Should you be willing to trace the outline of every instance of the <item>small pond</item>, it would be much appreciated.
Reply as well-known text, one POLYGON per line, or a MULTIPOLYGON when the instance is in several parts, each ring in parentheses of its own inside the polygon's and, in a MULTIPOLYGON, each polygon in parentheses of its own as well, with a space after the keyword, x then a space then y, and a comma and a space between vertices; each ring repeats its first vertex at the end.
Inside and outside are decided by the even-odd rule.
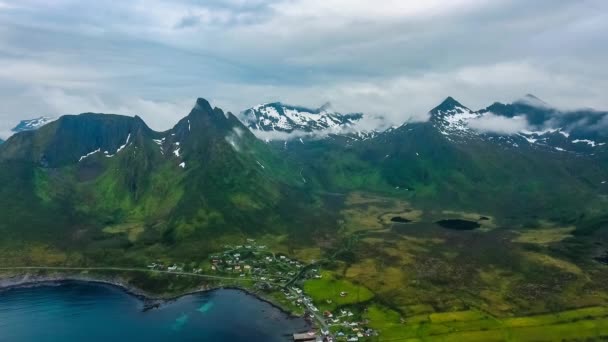
POLYGON ((443 228, 454 230, 472 230, 482 227, 478 222, 466 220, 458 219, 446 219, 435 222, 443 228))
POLYGON ((396 216, 391 218, 391 222, 398 223, 407 223, 412 222, 412 221, 406 218, 400 216, 396 216))

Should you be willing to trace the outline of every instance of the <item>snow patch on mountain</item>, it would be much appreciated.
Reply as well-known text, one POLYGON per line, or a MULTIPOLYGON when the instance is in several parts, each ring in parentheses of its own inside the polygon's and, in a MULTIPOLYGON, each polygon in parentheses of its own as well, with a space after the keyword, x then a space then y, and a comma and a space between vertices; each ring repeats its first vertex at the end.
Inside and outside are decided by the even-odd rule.
POLYGON ((17 133, 25 131, 36 130, 45 125, 51 122, 56 120, 56 118, 43 116, 33 119, 29 119, 20 121, 11 131, 17 133))
POLYGON ((278 102, 258 105, 246 110, 241 113, 241 118, 245 125, 252 129, 256 135, 261 132, 282 132, 286 133, 301 132, 309 133, 321 131, 330 130, 337 132, 348 126, 352 125, 363 117, 361 113, 355 114, 341 114, 332 110, 329 103, 317 109, 312 109, 303 107, 288 105, 278 102))
POLYGON ((116 154, 123 150, 129 143, 131 135, 130 133, 129 133, 126 139, 126 142, 117 149, 116 154))
POLYGON ((99 148, 95 150, 82 156, 79 158, 79 162, 80 162, 88 157, 101 151, 101 149, 99 148))
POLYGON ((576 144, 579 143, 585 143, 592 147, 601 146, 605 145, 607 143, 598 143, 594 141, 587 139, 576 139, 571 142, 576 144))

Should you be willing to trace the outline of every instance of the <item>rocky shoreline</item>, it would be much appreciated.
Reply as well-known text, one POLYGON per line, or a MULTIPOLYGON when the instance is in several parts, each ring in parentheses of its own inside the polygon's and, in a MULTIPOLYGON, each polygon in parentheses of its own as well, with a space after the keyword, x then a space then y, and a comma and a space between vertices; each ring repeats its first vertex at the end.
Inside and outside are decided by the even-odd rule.
MULTIPOLYGON (((279 305, 272 300, 250 290, 234 286, 216 287, 212 287, 204 286, 178 295, 166 296, 162 296, 151 294, 130 284, 120 277, 98 277, 87 275, 77 274, 61 274, 37 275, 26 273, 25 274, 9 275, 0 275, 0 292, 14 288, 21 288, 50 285, 60 285, 67 282, 81 282, 107 285, 116 287, 142 301, 144 311, 154 309, 183 297, 190 295, 224 289, 238 290, 261 301, 267 303, 292 318, 301 318, 302 316, 297 315, 279 305)), ((307 318, 305 319, 311 324, 311 328, 315 328, 314 321, 307 318)))

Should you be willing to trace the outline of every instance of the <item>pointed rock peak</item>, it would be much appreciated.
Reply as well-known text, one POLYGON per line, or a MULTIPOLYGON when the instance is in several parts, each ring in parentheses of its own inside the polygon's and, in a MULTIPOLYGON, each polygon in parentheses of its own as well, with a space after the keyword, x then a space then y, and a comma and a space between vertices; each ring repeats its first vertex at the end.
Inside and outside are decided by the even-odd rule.
POLYGON ((330 102, 326 102, 320 107, 318 108, 319 112, 324 112, 324 111, 328 112, 331 111, 332 105, 330 102))
POLYGON ((213 110, 210 104, 206 99, 202 98, 198 98, 195 105, 194 109, 197 109, 202 110, 206 112, 213 112, 213 110))
POLYGON ((519 104, 523 104, 535 107, 549 107, 549 104, 532 94, 528 93, 521 98, 515 101, 514 103, 519 104))
POLYGON ((196 118, 208 117, 214 119, 212 120, 217 120, 221 121, 226 119, 226 117, 222 110, 216 107, 212 107, 210 103, 206 99, 198 98, 194 107, 186 119, 191 119, 192 122, 196 122, 200 121, 196 118))
POLYGON ((430 113, 433 115, 441 114, 442 116, 445 115, 459 113, 467 111, 471 111, 470 110, 452 97, 448 96, 441 104, 431 110, 430 113))
POLYGON ((184 137, 189 136, 191 131, 204 132, 209 135, 216 134, 220 134, 232 128, 233 124, 229 119, 229 118, 220 108, 214 107, 206 100, 202 98, 198 98, 194 107, 188 115, 177 123, 173 129, 173 133, 177 135, 178 139, 184 139, 184 137))
POLYGON ((449 96, 438 106, 441 107, 447 107, 451 108, 458 107, 465 107, 451 96, 449 96))

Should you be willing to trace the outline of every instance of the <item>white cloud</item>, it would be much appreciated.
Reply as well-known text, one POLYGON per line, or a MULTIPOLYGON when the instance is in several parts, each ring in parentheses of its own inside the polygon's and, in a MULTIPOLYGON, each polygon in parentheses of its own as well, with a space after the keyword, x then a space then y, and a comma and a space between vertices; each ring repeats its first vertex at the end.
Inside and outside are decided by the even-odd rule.
POLYGON ((31 106, 38 108, 44 108, 44 111, 34 112, 20 115, 16 118, 6 114, 0 116, 0 138, 6 138, 13 134, 9 131, 22 119, 34 118, 42 115, 56 117, 67 114, 78 114, 86 112, 113 114, 120 114, 132 116, 139 115, 153 129, 161 131, 169 128, 176 124, 180 119, 187 115, 194 105, 195 99, 189 99, 176 102, 153 101, 138 97, 122 96, 103 97, 95 94, 71 94, 59 88, 36 87, 19 94, 7 105, 16 107, 21 103, 27 103, 31 106))
POLYGON ((487 113, 482 116, 468 121, 468 126, 473 129, 486 133, 511 134, 515 134, 525 130, 529 130, 529 124, 526 118, 522 116, 516 116, 512 118, 508 118, 503 116, 499 116, 492 113, 487 113))
POLYGON ((227 110, 236 112, 259 103, 278 101, 309 106, 331 101, 339 112, 365 112, 384 116, 389 124, 399 124, 408 120, 426 120, 428 111, 449 94, 473 109, 485 107, 495 101, 508 102, 530 91, 558 108, 588 106, 608 109, 608 99, 604 93, 608 86, 608 20, 608 3, 602 0, 590 0, 586 2, 457 0, 404 1, 388 0, 380 3, 368 0, 176 0, 150 0, 85 2, 76 0, 0 0, 0 26, 0 103, 0 119, 12 122, 22 118, 63 112, 106 111, 131 114, 140 113, 157 129, 169 127, 188 111, 196 97, 204 97, 227 110), (45 100, 26 94, 29 89, 43 87, 45 100))

